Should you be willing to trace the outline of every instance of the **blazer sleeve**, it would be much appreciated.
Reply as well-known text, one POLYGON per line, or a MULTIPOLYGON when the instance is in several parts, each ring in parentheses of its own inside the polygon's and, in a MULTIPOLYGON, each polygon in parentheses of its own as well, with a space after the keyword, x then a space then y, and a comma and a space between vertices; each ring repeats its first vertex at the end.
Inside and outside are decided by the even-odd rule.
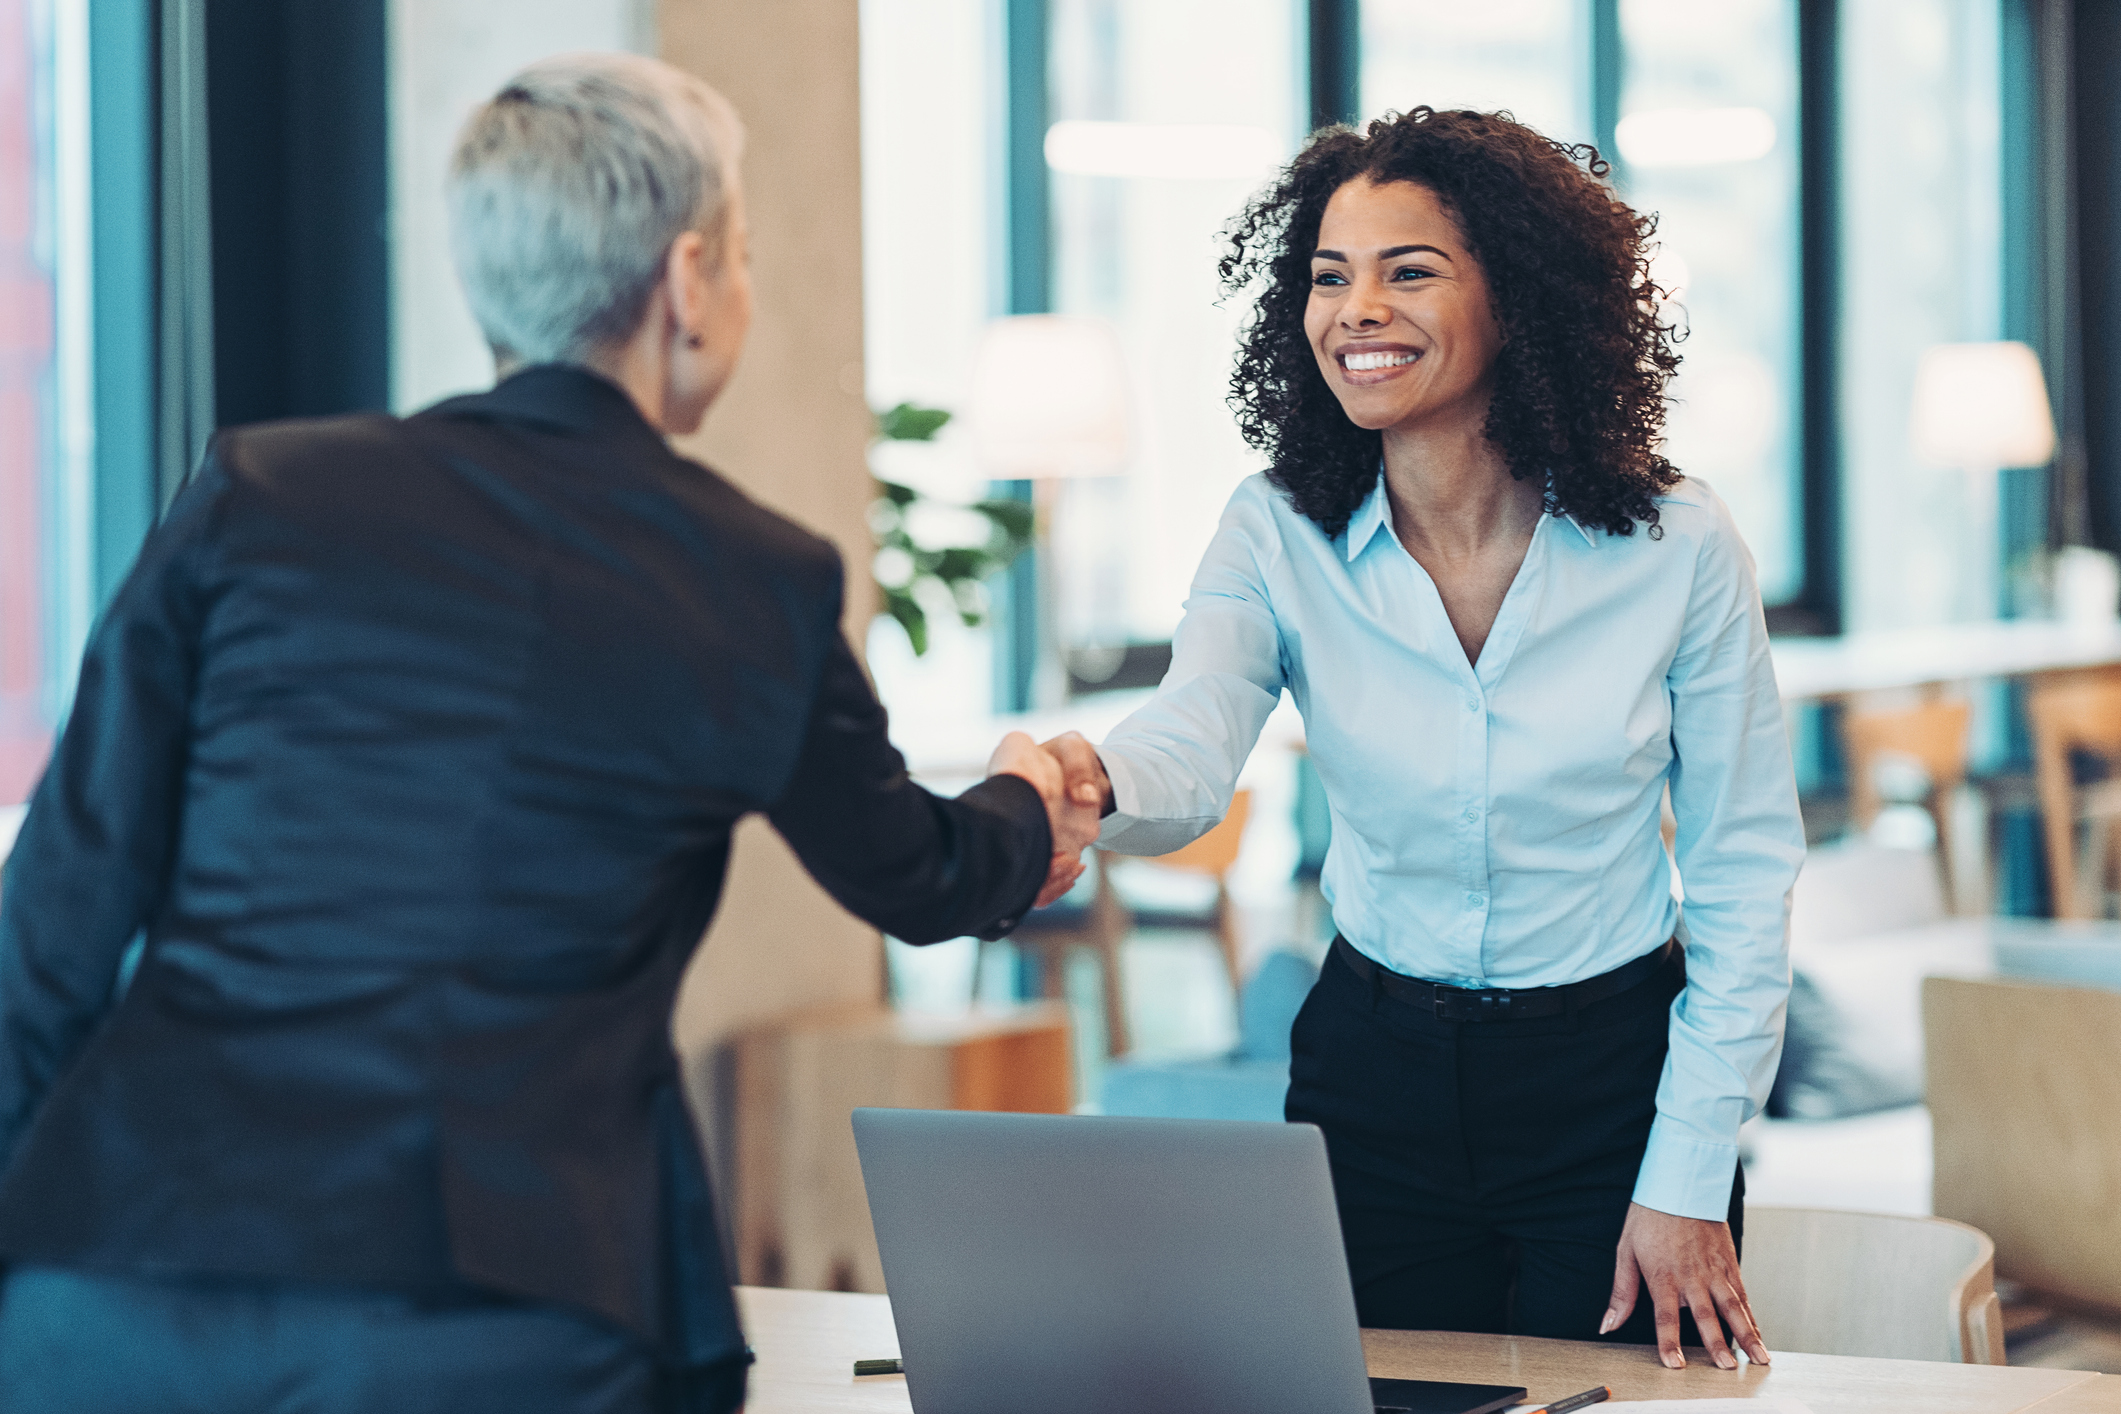
POLYGON ((901 754, 888 742, 888 717, 844 638, 834 631, 803 744, 788 787, 767 815, 815 878, 848 910, 902 941, 922 944, 967 935, 998 939, 1016 927, 1046 878, 1053 848, 1048 815, 1035 789, 1016 776, 995 776, 951 799, 937 797, 909 779, 901 754))
POLYGON ((30 805, 0 887, 0 1172, 5 1167, 48 1092, 114 1002, 123 956, 164 899, 178 840, 201 620, 198 564, 226 484, 211 455, 148 541, 89 641, 69 718, 30 805))

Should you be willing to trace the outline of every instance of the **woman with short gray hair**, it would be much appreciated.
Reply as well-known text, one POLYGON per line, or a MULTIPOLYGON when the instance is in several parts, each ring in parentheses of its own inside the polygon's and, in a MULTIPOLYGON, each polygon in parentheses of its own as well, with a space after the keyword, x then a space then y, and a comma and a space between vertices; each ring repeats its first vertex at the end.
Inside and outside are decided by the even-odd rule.
POLYGON ((75 708, 8 861, 0 927, 0 1408, 47 1411, 417 1411, 604 1414, 735 1409, 748 1362, 668 1028, 676 987, 717 903, 737 820, 762 812, 845 907, 907 941, 997 935, 1074 880, 1098 807, 1065 800, 1058 767, 1019 733, 1003 741, 986 782, 949 801, 911 784, 840 624, 843 570, 833 549, 670 450, 663 435, 695 428, 733 369, 751 317, 735 113, 700 81, 647 59, 596 54, 543 63, 513 80, 467 125, 449 178, 457 262, 503 381, 404 419, 366 415, 224 431, 150 540, 89 645, 75 708))

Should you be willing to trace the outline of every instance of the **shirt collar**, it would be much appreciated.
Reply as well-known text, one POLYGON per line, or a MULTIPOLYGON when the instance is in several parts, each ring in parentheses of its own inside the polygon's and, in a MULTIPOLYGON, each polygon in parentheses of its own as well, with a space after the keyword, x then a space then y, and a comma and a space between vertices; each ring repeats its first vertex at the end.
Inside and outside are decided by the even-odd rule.
MULTIPOLYGON (((1370 493, 1352 515, 1344 535, 1344 553, 1346 562, 1351 563, 1366 549, 1369 543, 1386 524, 1389 517, 1389 503, 1385 488, 1383 473, 1381 469, 1370 493)), ((1571 514, 1564 511, 1556 513, 1556 517, 1568 523, 1582 536, 1588 547, 1596 548, 1597 540, 1593 532, 1571 514)))
POLYGON ((431 415, 468 417, 531 424, 567 435, 589 438, 640 441, 667 450, 663 436, 647 422, 624 389, 598 374, 574 364, 533 365, 513 373, 487 392, 448 399, 427 410, 431 415))
POLYGON ((1385 525, 1388 518, 1388 500, 1385 489, 1383 472, 1381 468, 1370 493, 1353 514, 1344 533, 1344 552, 1346 561, 1350 563, 1357 559, 1372 539, 1385 525))
POLYGON ((1571 514, 1564 511, 1555 513, 1556 518, 1567 522, 1581 535, 1588 546, 1596 549, 1597 539, 1592 530, 1584 525, 1571 514))

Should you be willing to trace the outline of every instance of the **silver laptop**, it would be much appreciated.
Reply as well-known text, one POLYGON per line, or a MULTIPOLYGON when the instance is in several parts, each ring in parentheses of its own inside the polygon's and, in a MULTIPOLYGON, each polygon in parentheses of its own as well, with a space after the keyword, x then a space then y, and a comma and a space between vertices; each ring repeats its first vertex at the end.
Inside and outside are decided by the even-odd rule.
POLYGON ((1524 1399, 1524 1388, 1368 1379, 1322 1136, 1309 1125, 874 1109, 856 1109, 853 1125, 913 1406, 917 1414, 1160 1414, 1207 1410, 1217 1414, 1372 1414, 1373 1408, 1436 1414, 1488 1414, 1524 1399))

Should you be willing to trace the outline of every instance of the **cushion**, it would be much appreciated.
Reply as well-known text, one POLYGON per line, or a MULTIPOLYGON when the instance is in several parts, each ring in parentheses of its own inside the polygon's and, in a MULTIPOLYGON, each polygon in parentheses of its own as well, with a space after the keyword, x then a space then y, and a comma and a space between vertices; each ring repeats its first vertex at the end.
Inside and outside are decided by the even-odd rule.
POLYGON ((1939 973, 1985 973, 1990 970, 1990 952, 1983 920, 1950 920, 1939 924, 1871 937, 1793 948, 1793 979, 1782 1062, 1767 1105, 1770 1116, 1817 1120, 1855 1115, 1918 1102, 1924 1091, 1921 998, 1922 978, 1939 973))
POLYGON ((1318 975, 1318 965, 1290 951, 1269 953, 1247 983, 1239 1000, 1241 1044, 1230 1056, 1201 1060, 1119 1060, 1105 1068, 1100 1098, 1103 1113, 1122 1116, 1280 1121, 1287 1089, 1291 1031, 1296 1016, 1318 975))
POLYGON ((1117 1061, 1105 1068, 1100 1105, 1106 1115, 1146 1117, 1281 1121, 1288 1082, 1288 1062, 1216 1059, 1200 1061, 1117 1061))

